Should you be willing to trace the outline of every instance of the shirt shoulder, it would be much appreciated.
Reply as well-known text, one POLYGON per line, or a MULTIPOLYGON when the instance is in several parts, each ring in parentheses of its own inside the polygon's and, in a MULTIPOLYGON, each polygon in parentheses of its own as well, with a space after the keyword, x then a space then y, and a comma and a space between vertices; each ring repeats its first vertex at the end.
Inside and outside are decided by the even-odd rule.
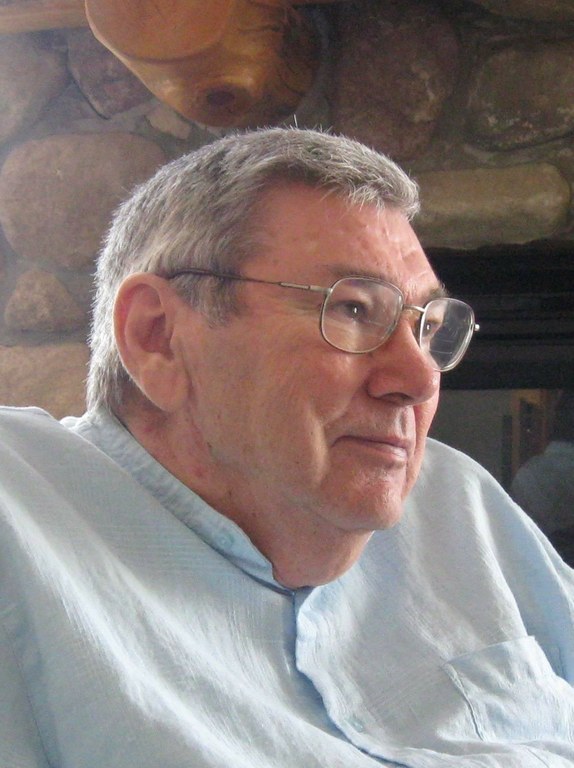
POLYGON ((31 406, 27 407, 4 406, 0 405, 0 429, 6 426, 10 427, 17 424, 26 424, 31 425, 45 420, 57 423, 57 420, 46 411, 38 407, 31 406))
POLYGON ((498 481, 487 469, 474 459, 460 450, 432 438, 427 438, 425 454, 419 478, 418 484, 431 484, 439 488, 446 482, 449 489, 453 487, 461 490, 480 487, 492 489, 496 494, 500 493, 510 501, 509 497, 498 481))
POLYGON ((24 408, 0 406, 0 458, 0 481, 6 477, 8 470, 7 466, 8 458, 11 462, 20 463, 24 462, 39 469, 43 466, 50 467, 61 465, 63 455, 77 458, 79 462, 90 450, 89 442, 75 429, 75 424, 83 420, 72 418, 59 421, 47 412, 39 408, 29 406, 24 408))
POLYGON ((26 407, 0 406, 0 434, 13 435, 20 435, 33 434, 38 430, 42 433, 51 430, 58 432, 63 430, 67 432, 69 428, 78 420, 75 416, 59 421, 48 412, 38 407, 32 406, 26 407))

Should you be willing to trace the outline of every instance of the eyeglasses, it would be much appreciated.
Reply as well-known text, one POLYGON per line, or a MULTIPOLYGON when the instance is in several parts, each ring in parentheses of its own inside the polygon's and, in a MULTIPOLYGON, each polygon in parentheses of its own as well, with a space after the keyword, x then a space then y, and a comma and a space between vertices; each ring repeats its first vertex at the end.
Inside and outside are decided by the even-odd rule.
POLYGON ((425 306, 407 305, 399 288, 385 281, 366 277, 345 277, 337 280, 329 287, 299 284, 281 281, 273 281, 216 272, 198 268, 186 268, 165 277, 170 280, 185 275, 191 275, 271 285, 323 294, 324 298, 320 313, 320 331, 324 340, 336 349, 349 353, 360 354, 371 352, 386 342, 395 330, 403 312, 415 312, 420 314, 415 327, 415 336, 420 347, 434 369, 441 372, 452 370, 462 359, 469 345, 474 332, 479 329, 472 308, 464 302, 450 297, 441 297, 430 300, 425 306))

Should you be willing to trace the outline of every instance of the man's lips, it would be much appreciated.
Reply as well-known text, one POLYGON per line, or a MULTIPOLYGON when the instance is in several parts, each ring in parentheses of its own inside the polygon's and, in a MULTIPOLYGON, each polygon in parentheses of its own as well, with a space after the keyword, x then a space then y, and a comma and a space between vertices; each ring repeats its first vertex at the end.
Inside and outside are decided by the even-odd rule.
POLYGON ((341 435, 336 442, 370 450, 384 456, 403 462, 407 460, 412 451, 412 445, 411 441, 401 437, 393 435, 386 435, 382 436, 378 435, 357 433, 341 435))

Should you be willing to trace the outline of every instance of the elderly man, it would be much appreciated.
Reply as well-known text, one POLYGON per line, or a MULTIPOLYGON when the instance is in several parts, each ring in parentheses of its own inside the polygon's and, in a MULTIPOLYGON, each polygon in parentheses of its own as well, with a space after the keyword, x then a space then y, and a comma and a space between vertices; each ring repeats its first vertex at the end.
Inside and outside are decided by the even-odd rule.
POLYGON ((38 410, 1 409, 0 764, 5 768, 158 768, 314 768, 397 766, 412 768, 564 768, 574 763, 574 578, 543 536, 487 474, 471 460, 426 438, 438 400, 440 376, 461 360, 475 328, 471 307, 445 294, 408 221, 417 209, 416 186, 390 161, 354 142, 312 131, 274 129, 227 137, 163 168, 119 209, 99 262, 87 415, 59 423, 38 410))

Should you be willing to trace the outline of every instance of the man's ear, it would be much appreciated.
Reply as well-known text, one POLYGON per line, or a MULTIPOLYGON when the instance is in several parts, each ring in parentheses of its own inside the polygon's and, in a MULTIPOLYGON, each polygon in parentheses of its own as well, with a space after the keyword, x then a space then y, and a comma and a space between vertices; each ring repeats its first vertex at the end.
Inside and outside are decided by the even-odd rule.
POLYGON ((128 277, 119 288, 114 309, 114 326, 116 342, 123 364, 133 380, 146 397, 159 409, 166 412, 174 412, 188 395, 190 383, 188 373, 177 342, 176 322, 182 301, 166 280, 150 273, 137 273, 128 277))

